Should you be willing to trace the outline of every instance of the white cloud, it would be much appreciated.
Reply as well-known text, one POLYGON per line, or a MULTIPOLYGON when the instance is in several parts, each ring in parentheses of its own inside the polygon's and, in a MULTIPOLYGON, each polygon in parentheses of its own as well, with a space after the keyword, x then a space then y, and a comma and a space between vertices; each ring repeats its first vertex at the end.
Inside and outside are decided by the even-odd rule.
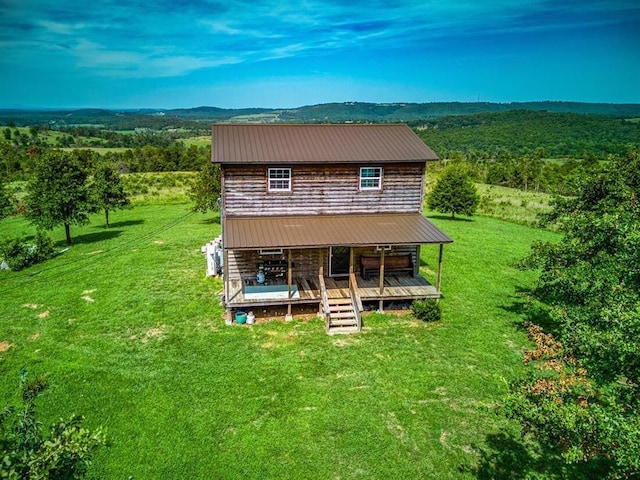
MULTIPOLYGON (((229 0, 219 8, 186 4, 183 8, 164 11, 158 5, 118 0, 96 0, 89 9, 79 10, 73 2, 62 0, 52 3, 47 0, 26 0, 0 6, 0 40, 23 52, 25 60, 41 53, 29 54, 28 42, 66 48, 79 67, 103 76, 156 77, 180 76, 198 70, 226 65, 342 51, 358 46, 370 49, 400 48, 430 43, 448 37, 472 38, 478 34, 519 32, 563 28, 572 22, 611 22, 611 16, 602 15, 602 20, 594 13, 633 10, 638 14, 637 0, 584 0, 578 6, 569 0, 561 5, 554 2, 525 0, 459 1, 454 2, 401 0, 344 1, 340 0, 308 0, 301 2, 287 2, 280 0, 247 1, 229 0)), ((19 55, 13 55, 14 61, 19 61, 19 55)))

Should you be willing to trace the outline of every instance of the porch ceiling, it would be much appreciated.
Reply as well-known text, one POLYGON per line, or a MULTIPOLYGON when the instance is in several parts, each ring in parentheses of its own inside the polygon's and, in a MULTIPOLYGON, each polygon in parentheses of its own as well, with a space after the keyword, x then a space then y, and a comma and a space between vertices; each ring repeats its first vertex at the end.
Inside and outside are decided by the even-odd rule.
POLYGON ((226 217, 223 222, 223 246, 228 249, 306 248, 314 248, 330 246, 403 245, 438 244, 449 243, 454 241, 422 215, 411 214, 340 215, 288 216, 254 217, 226 217))

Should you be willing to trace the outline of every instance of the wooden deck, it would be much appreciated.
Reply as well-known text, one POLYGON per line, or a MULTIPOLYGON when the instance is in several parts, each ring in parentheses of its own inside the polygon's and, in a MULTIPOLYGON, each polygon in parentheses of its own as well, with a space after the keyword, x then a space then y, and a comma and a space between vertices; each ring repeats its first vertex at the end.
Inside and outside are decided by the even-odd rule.
MULTIPOLYGON (((390 275, 385 277, 383 294, 381 295, 377 276, 366 280, 356 274, 358 287, 356 291, 362 301, 383 300, 406 300, 426 298, 437 298, 441 296, 437 289, 421 276, 415 277, 407 275, 390 275)), ((275 305, 320 303, 322 298, 317 278, 301 277, 294 277, 293 283, 297 288, 298 293, 295 298, 247 298, 245 294, 245 282, 238 280, 230 280, 230 292, 227 307, 232 308, 246 306, 271 306, 275 305)), ((328 297, 333 298, 350 298, 348 279, 337 279, 326 277, 325 281, 328 297)), ((286 288, 286 280, 268 284, 271 286, 278 285, 286 288)))
MULTIPOLYGON (((420 276, 414 277, 407 275, 391 275, 385 276, 384 283, 384 292, 380 295, 379 280, 376 276, 369 280, 365 280, 360 276, 356 274, 356 280, 359 287, 355 290, 363 301, 378 300, 402 300, 428 298, 438 298, 441 296, 436 287, 430 284, 427 280, 420 276)), ((349 295, 348 280, 344 280, 326 279, 327 289, 337 296, 341 296, 345 298, 349 295)))

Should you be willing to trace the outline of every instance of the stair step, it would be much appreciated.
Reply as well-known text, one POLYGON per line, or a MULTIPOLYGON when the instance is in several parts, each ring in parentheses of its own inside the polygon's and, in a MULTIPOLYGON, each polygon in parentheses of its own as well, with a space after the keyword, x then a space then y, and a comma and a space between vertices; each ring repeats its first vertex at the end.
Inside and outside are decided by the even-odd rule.
POLYGON ((354 333, 358 331, 356 326, 342 326, 340 327, 330 327, 328 333, 330 335, 337 334, 341 334, 354 333))
POLYGON ((341 305, 339 306, 330 306, 330 310, 332 313, 336 312, 340 312, 353 311, 353 309, 352 305, 341 305))
POLYGON ((335 319, 330 320, 329 324, 330 328, 336 326, 356 326, 356 322, 355 318, 348 319, 344 318, 346 319, 335 319))
POLYGON ((334 319, 355 318, 355 313, 351 310, 347 312, 331 312, 330 315, 330 319, 334 319))
POLYGON ((329 304, 330 306, 339 305, 351 305, 351 300, 349 299, 329 299, 329 304))

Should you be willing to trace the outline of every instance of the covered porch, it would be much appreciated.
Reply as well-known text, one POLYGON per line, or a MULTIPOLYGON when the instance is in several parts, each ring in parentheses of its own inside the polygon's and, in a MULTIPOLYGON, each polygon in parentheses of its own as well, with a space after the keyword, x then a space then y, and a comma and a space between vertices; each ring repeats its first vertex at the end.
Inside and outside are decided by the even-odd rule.
MULTIPOLYGON (((299 304, 319 303, 322 299, 321 285, 317 277, 293 277, 290 297, 287 281, 281 281, 275 284, 271 282, 262 289, 254 287, 254 281, 230 280, 230 296, 226 304, 231 308, 244 308, 279 305, 284 303, 299 304)), ((439 288, 420 275, 416 276, 409 276, 389 275, 384 278, 382 292, 377 278, 366 280, 359 275, 355 275, 355 291, 362 301, 377 301, 405 300, 429 298, 439 298, 441 294, 439 288)), ((325 277, 324 282, 326 294, 331 297, 338 297, 347 298, 350 294, 350 287, 348 279, 325 277)))
POLYGON ((360 328, 359 315, 363 308, 362 302, 378 301, 381 312, 385 301, 439 298, 442 269, 443 245, 453 241, 420 214, 388 214, 384 215, 352 215, 293 217, 228 217, 223 224, 224 286, 224 303, 227 310, 286 305, 290 317, 293 306, 299 304, 316 304, 321 315, 325 316, 328 332, 360 328), (430 282, 420 274, 420 249, 431 245, 438 247, 438 257, 435 278, 430 282))

